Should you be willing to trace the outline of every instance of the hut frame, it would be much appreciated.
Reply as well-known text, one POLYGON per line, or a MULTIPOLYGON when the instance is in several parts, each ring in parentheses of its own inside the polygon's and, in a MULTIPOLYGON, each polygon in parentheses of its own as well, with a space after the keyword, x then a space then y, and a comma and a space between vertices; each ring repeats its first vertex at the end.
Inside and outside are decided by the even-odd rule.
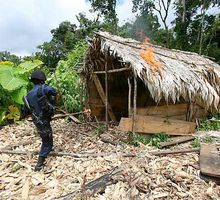
MULTIPOLYGON (((156 102, 156 106, 163 102, 164 105, 176 104, 178 102, 183 101, 187 102, 185 120, 191 121, 198 117, 204 117, 207 113, 207 111, 219 111, 220 77, 220 66, 216 63, 208 58, 194 53, 175 50, 153 45, 155 58, 163 64, 163 77, 159 71, 153 69, 140 55, 140 51, 149 47, 131 39, 127 39, 112 35, 105 32, 97 32, 91 43, 85 60, 85 64, 83 72, 87 80, 88 93, 92 93, 91 84, 93 82, 105 108, 105 119, 107 124, 109 116, 112 121, 118 121, 119 119, 112 108, 111 102, 109 102, 109 94, 111 98, 111 91, 109 92, 109 79, 116 74, 123 74, 126 80, 127 88, 127 104, 127 116, 134 118, 135 115, 140 113, 137 112, 138 101, 139 81, 143 82, 149 93, 152 99, 156 102), (197 116, 198 106, 203 110, 202 116, 197 116), (100 77, 104 74, 104 78, 100 77)), ((93 114, 96 115, 95 108, 91 104, 92 102, 90 98, 89 105, 93 114)), ((102 120, 104 117, 98 116, 102 120)))

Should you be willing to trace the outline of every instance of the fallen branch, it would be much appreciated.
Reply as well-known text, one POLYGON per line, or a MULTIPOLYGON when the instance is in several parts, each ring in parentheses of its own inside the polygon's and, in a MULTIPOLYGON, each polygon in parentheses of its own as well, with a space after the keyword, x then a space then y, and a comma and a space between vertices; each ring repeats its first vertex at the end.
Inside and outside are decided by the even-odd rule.
MULTIPOLYGON (((108 156, 112 154, 113 153, 115 152, 103 153, 99 153, 85 154, 81 154, 65 152, 50 152, 49 156, 68 156, 78 158, 96 157, 101 156, 108 156)), ((21 151, 5 150, 0 150, 0 153, 10 154, 25 155, 37 155, 40 153, 37 151, 21 151)))
POLYGON ((70 200, 77 196, 83 193, 85 195, 91 196, 97 193, 104 191, 107 185, 111 184, 115 181, 111 178, 115 175, 122 171, 122 169, 118 169, 118 167, 115 167, 108 173, 88 183, 83 185, 78 189, 74 191, 63 196, 61 196, 53 199, 57 199, 70 200))
POLYGON ((19 142, 16 144, 12 144, 8 145, 1 149, 2 150, 11 150, 16 147, 28 145, 33 143, 33 140, 29 140, 25 141, 19 142))
MULTIPOLYGON (((83 123, 77 119, 77 118, 72 115, 71 115, 65 111, 61 109, 59 109, 60 111, 66 115, 73 121, 78 124, 79 124, 83 123)), ((83 112, 82 111, 82 113, 83 113, 83 112)))
POLYGON ((192 153, 194 152, 198 153, 200 150, 200 148, 192 148, 188 149, 184 149, 176 150, 171 150, 157 151, 153 151, 149 152, 150 154, 158 156, 161 155, 176 154, 192 153))
POLYGON ((161 149, 162 148, 178 144, 190 141, 194 139, 196 137, 192 136, 182 136, 180 137, 172 138, 172 141, 161 142, 160 145, 161 149))
POLYGON ((69 113, 61 114, 57 114, 52 117, 52 120, 60 118, 72 116, 77 115, 84 113, 85 112, 77 112, 75 113, 69 113))
MULTIPOLYGON (((128 153, 117 153, 114 151, 106 153, 99 153, 83 154, 64 152, 50 152, 49 156, 68 156, 78 158, 98 157, 103 157, 115 154, 119 156, 126 157, 139 157, 139 156, 143 157, 144 155, 128 153)), ((199 152, 200 148, 190 148, 192 149, 187 149, 175 150, 171 151, 171 150, 158 151, 154 151, 148 152, 149 154, 159 156, 159 155, 178 154, 191 153, 195 152, 199 152)), ((20 151, 6 150, 2 149, 4 150, 0 150, 0 153, 10 154, 25 155, 37 155, 40 153, 37 151, 20 151)))

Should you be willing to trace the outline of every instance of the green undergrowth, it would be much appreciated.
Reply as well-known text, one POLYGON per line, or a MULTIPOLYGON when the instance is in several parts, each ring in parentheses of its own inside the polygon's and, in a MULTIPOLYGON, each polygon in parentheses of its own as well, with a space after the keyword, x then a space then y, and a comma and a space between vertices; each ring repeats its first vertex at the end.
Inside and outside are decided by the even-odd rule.
POLYGON ((97 127, 95 130, 95 134, 97 134, 99 136, 105 132, 106 128, 103 124, 102 126, 97 127))
POLYGON ((215 140, 215 138, 210 136, 206 136, 204 137, 200 137, 202 138, 197 137, 191 142, 191 146, 195 148, 198 147, 202 146, 201 145, 201 143, 213 143, 215 140))
POLYGON ((136 146, 140 146, 141 143, 145 145, 148 144, 149 144, 158 148, 160 148, 160 143, 163 142, 167 141, 169 137, 170 136, 164 133, 161 133, 153 135, 148 135, 138 134, 130 132, 127 134, 129 134, 128 139, 129 137, 128 141, 128 145, 129 144, 136 146))
POLYGON ((211 131, 209 130, 219 131, 220 129, 220 114, 218 113, 212 113, 210 116, 202 121, 201 122, 198 127, 197 130, 200 131, 211 131))

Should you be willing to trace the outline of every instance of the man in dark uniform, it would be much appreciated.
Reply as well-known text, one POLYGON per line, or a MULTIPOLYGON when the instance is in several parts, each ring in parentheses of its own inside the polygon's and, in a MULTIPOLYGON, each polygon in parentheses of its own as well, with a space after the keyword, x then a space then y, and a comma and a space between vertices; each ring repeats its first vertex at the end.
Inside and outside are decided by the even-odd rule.
POLYGON ((38 70, 33 72, 31 76, 31 80, 34 84, 34 85, 33 89, 29 91, 27 95, 23 98, 25 106, 24 109, 25 114, 31 114, 32 116, 33 122, 36 127, 39 134, 42 140, 42 143, 41 148, 39 154, 38 161, 35 167, 35 171, 39 171, 43 168, 45 159, 46 159, 53 146, 53 140, 52 129, 50 124, 51 118, 55 111, 55 99, 57 94, 57 90, 45 84, 46 78, 45 74, 42 71, 38 70))

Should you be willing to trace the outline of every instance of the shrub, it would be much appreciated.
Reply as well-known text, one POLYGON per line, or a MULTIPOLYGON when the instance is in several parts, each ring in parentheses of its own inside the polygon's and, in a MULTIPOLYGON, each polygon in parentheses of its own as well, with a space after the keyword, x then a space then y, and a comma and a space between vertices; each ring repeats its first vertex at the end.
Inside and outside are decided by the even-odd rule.
POLYGON ((65 62, 64 60, 59 61, 58 65, 55 71, 48 79, 48 83, 54 87, 58 89, 61 96, 61 107, 64 109, 69 112, 76 112, 80 111, 82 106, 80 102, 84 102, 84 88, 81 81, 77 71, 80 67, 80 63, 83 58, 86 48, 85 44, 80 44, 76 46, 76 47, 73 51, 69 53, 68 58, 65 62))

